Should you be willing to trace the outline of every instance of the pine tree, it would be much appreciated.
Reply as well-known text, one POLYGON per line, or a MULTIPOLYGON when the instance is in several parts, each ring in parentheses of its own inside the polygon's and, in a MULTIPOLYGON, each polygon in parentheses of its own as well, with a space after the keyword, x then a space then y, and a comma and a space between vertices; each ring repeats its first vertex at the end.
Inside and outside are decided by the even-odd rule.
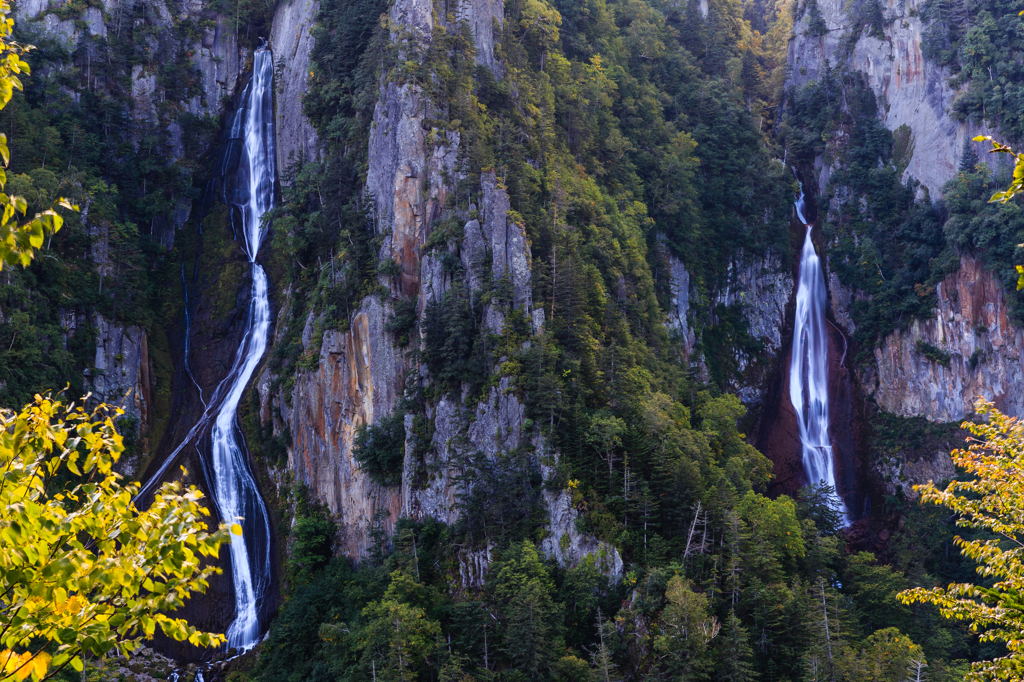
POLYGON ((969 139, 965 139, 963 150, 958 170, 962 173, 972 173, 979 162, 979 158, 969 139))
POLYGON ((502 651, 512 668, 522 672, 530 679, 536 679, 558 659, 560 634, 557 619, 560 614, 553 598, 554 585, 548 570, 544 565, 536 548, 531 542, 525 542, 511 546, 491 569, 496 575, 489 588, 498 607, 502 624, 502 651))
POLYGON ((617 682, 622 679, 617 666, 612 659, 608 640, 614 633, 614 623, 608 621, 604 618, 600 608, 598 607, 597 622, 599 641, 597 650, 594 655, 595 677, 600 682, 617 682))
POLYGON ((748 634, 740 620, 736 615, 734 609, 730 609, 729 614, 723 625, 720 637, 719 660, 715 673, 715 679, 721 682, 747 682, 756 678, 751 664, 753 653, 748 634))

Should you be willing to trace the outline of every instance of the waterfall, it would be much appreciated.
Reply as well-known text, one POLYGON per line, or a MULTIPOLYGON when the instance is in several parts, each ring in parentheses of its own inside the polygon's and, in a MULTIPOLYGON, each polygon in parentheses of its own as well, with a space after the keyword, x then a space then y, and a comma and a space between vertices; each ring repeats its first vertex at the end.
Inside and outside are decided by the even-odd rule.
POLYGON ((231 137, 242 141, 232 196, 226 195, 226 200, 237 207, 241 215, 244 247, 252 266, 252 295, 245 334, 234 359, 232 371, 224 381, 229 387, 217 414, 211 432, 215 500, 222 519, 245 518, 244 536, 232 535, 230 545, 236 610, 236 616, 227 633, 229 647, 248 648, 257 642, 260 635, 259 606, 269 593, 271 575, 269 542, 270 530, 268 514, 250 470, 245 450, 239 442, 236 424, 237 408, 243 392, 266 350, 270 325, 270 315, 267 276, 256 259, 263 236, 262 217, 272 207, 275 170, 273 115, 273 63, 271 51, 264 48, 255 52, 253 75, 232 125, 231 137), (262 545, 250 556, 246 538, 262 545))
POLYGON ((241 105, 235 115, 222 158, 221 173, 224 180, 224 200, 237 209, 231 215, 240 214, 242 244, 251 265, 252 289, 245 330, 229 372, 216 388, 201 417, 183 441, 140 491, 140 497, 152 491, 182 450, 209 430, 211 466, 201 457, 211 483, 214 501, 222 521, 230 523, 242 518, 243 536, 230 535, 230 552, 235 600, 235 618, 227 632, 228 647, 248 649, 258 642, 262 627, 260 619, 263 604, 271 590, 270 527, 268 513, 256 485, 236 423, 238 404, 267 347, 270 325, 270 313, 267 274, 256 259, 263 239, 262 218, 273 205, 275 162, 273 115, 273 62, 270 50, 261 47, 255 53, 252 79, 244 91, 241 105))
MULTIPOLYGON (((826 326, 826 289, 821 263, 812 243, 812 226, 808 224, 804 215, 804 194, 801 182, 799 196, 795 203, 797 215, 806 230, 801 256, 789 380, 790 398, 796 413, 802 450, 803 467, 809 484, 824 482, 835 489, 834 458, 829 435, 828 388, 828 340, 826 326)), ((837 495, 836 502, 843 521, 847 523, 847 509, 837 495)))

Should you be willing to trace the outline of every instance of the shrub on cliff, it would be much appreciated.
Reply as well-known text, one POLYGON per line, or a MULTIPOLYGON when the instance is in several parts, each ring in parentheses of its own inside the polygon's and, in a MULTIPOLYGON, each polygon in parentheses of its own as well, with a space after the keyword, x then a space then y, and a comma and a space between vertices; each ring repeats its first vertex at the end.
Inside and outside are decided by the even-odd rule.
POLYGON ((393 413, 378 420, 373 424, 360 426, 354 439, 353 454, 358 463, 378 485, 391 486, 400 484, 405 453, 405 443, 404 410, 396 409, 393 413))

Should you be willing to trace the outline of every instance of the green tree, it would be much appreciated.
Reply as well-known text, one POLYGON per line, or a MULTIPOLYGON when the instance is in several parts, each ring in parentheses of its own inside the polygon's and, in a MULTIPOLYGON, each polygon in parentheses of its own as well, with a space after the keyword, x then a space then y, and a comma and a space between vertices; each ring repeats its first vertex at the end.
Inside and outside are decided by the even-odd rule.
POLYGON ((383 486, 392 486, 400 484, 405 453, 405 411, 399 407, 389 415, 383 416, 374 423, 359 425, 355 435, 352 452, 361 469, 365 470, 374 482, 383 486))
POLYGON ((557 623, 559 612, 554 600, 554 583, 535 546, 527 540, 509 548, 493 568, 495 575, 490 587, 503 621, 502 649, 511 667, 525 675, 529 679, 541 679, 559 658, 561 637, 557 623))
POLYGON ((708 597, 703 594, 693 591, 688 580, 676 574, 668 582, 665 598, 668 602, 661 615, 659 632, 654 639, 654 649, 664 656, 667 672, 684 680, 703 679, 709 666, 707 655, 709 644, 718 636, 721 626, 717 619, 710 614, 708 597))
POLYGON ((982 641, 1003 643, 1009 652, 1005 657, 973 663, 970 679, 1013 682, 1024 680, 1024 563, 1021 556, 1024 543, 1024 480, 1020 473, 1024 467, 1024 424, 999 412, 990 402, 980 399, 975 406, 978 414, 988 420, 982 424, 966 422, 961 426, 976 436, 967 450, 957 450, 952 453, 954 463, 971 477, 967 480, 954 480, 942 491, 932 483, 914 488, 920 491, 922 502, 946 507, 956 513, 958 527, 988 532, 986 536, 971 540, 957 535, 955 542, 964 556, 978 562, 977 572, 981 578, 977 583, 954 583, 945 588, 916 588, 899 592, 898 599, 905 604, 928 603, 936 605, 944 617, 969 622, 972 630, 979 633, 982 641))
POLYGON ((811 520, 820 534, 831 536, 836 535, 843 526, 843 521, 835 488, 822 481, 817 483, 804 486, 798 491, 796 501, 798 518, 811 520))
POLYGON ((614 466, 616 459, 616 452, 622 445, 622 436, 626 429, 624 421, 613 415, 608 410, 603 410, 595 415, 591 420, 587 436, 587 442, 598 452, 600 457, 608 463, 609 481, 609 490, 615 490, 614 466))
POLYGON ((740 620, 736 615, 734 609, 730 609, 729 614, 725 621, 718 642, 717 656, 718 660, 715 672, 715 679, 724 682, 748 682, 756 677, 751 663, 753 656, 753 652, 749 640, 748 634, 740 620))
POLYGON ((852 596, 854 603, 854 611, 865 633, 871 632, 877 629, 896 626, 906 630, 910 619, 909 609, 896 602, 896 595, 908 585, 902 573, 893 570, 890 566, 877 564, 875 555, 868 552, 860 552, 850 556, 847 570, 843 580, 844 592, 852 596))
POLYGON ((796 507, 792 499, 786 496, 781 496, 774 500, 749 491, 739 503, 737 510, 751 531, 751 548, 748 559, 755 570, 778 570, 780 561, 791 562, 804 556, 805 548, 801 527, 796 515, 796 507))
POLYGON ((417 668, 434 649, 441 629, 436 622, 428 619, 423 609, 385 598, 368 606, 364 613, 371 621, 368 629, 370 638, 374 643, 374 662, 380 657, 382 663, 379 673, 379 679, 405 682, 417 679, 417 668))
POLYGON ((383 682, 410 682, 417 679, 420 669, 437 648, 441 630, 440 625, 429 617, 422 603, 430 603, 430 594, 409 575, 401 571, 393 571, 389 585, 382 598, 370 603, 361 612, 366 621, 365 627, 350 627, 344 623, 330 623, 320 626, 320 636, 326 643, 351 647, 356 652, 361 652, 362 674, 370 675, 383 682))
MULTIPOLYGON (((334 537, 337 531, 336 524, 324 508, 310 504, 302 498, 297 512, 295 523, 291 533, 292 542, 288 564, 289 580, 295 583, 308 582, 313 575, 327 565, 333 555, 334 537)), ((309 493, 303 492, 304 497, 309 493)))
MULTIPOLYGON (((199 504, 203 494, 193 486, 184 492, 180 483, 164 483, 146 511, 132 504, 138 485, 123 485, 112 467, 124 449, 108 408, 101 406, 94 412, 39 396, 19 413, 0 411, 0 596, 0 680, 51 677, 68 665, 81 672, 83 653, 98 656, 115 650, 126 657, 159 628, 166 636, 202 647, 223 644, 223 636, 199 632, 183 619, 165 615, 181 607, 193 593, 204 593, 210 576, 221 571, 209 563, 229 536, 226 525, 211 534, 206 531, 209 510, 199 504)), ((236 523, 231 531, 242 533, 236 523)))
POLYGON ((921 648, 895 628, 886 628, 875 632, 865 640, 859 648, 845 648, 837 666, 839 673, 837 677, 845 682, 890 682, 914 679, 913 675, 927 665, 921 648))

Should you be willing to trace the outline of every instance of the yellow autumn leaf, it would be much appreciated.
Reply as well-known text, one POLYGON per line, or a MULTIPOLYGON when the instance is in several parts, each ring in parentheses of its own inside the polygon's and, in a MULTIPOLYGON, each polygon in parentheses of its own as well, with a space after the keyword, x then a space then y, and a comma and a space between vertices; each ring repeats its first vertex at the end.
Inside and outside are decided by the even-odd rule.
POLYGON ((32 672, 33 676, 36 680, 40 680, 46 676, 49 665, 52 659, 50 655, 45 652, 41 652, 35 656, 35 659, 32 664, 32 672))

